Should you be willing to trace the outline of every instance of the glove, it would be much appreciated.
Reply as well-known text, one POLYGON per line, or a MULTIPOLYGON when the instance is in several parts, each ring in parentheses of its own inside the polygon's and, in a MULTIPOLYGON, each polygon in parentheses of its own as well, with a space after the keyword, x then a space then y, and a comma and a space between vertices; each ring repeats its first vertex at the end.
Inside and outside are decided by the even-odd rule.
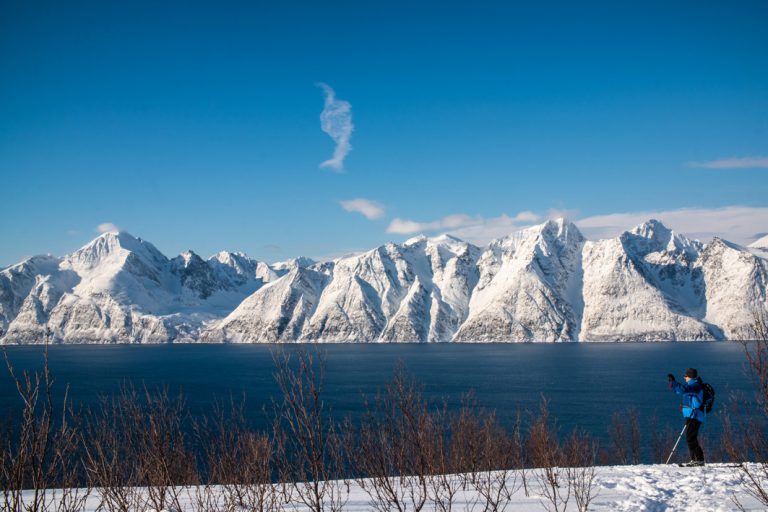
POLYGON ((667 376, 669 382, 674 382, 676 380, 674 375, 670 373, 667 376))

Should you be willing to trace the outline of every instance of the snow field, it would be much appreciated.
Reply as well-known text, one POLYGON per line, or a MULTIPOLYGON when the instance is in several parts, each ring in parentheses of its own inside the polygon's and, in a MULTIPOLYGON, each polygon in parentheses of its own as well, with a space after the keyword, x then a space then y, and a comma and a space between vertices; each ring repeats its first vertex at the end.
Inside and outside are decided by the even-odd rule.
MULTIPOLYGON (((734 498, 748 511, 766 510, 765 506, 749 495, 742 483, 741 468, 725 464, 709 464, 704 467, 683 468, 673 465, 606 466, 596 468, 593 498, 588 510, 592 511, 631 512, 641 511, 656 512, 694 511, 713 512, 740 510, 734 498)), ((504 510, 519 512, 534 512, 555 510, 542 494, 541 470, 526 470, 529 493, 527 497, 522 486, 520 475, 510 476, 508 481, 516 490, 504 510)), ((349 497, 342 510, 350 512, 373 511, 370 496, 353 480, 349 485, 349 497)), ((459 491, 450 510, 460 511, 483 512, 486 503, 476 491, 459 491)), ((201 488, 185 488, 181 493, 182 510, 164 509, 168 512, 193 512, 198 510, 193 504, 194 496, 201 488)), ((88 499, 84 512, 98 512, 100 497, 94 492, 88 499)), ((311 510, 294 499, 291 503, 281 505, 282 510, 301 512, 311 510)), ((578 510, 572 495, 568 502, 558 510, 578 510)), ((434 503, 428 501, 423 510, 438 510, 434 503)), ((221 493, 221 488, 213 488, 212 493, 221 493)), ((143 512, 154 512, 150 507, 143 512)))

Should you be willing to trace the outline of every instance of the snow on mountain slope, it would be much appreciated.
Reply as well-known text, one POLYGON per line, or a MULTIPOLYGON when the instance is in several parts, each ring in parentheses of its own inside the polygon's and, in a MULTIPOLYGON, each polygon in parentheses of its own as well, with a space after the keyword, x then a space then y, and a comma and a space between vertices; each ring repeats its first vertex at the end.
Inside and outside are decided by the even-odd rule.
MULTIPOLYGON (((49 289, 52 282, 61 282, 61 286, 70 288, 76 284, 77 274, 60 271, 61 259, 48 255, 32 257, 12 266, 7 267, 0 272, 0 338, 8 329, 9 325, 25 307, 26 300, 35 289, 34 295, 38 296, 38 303, 42 295, 46 296, 46 308, 52 299, 49 289), (38 289, 43 286, 42 280, 48 282, 46 290, 38 289)), ((36 309, 35 300, 30 298, 30 302, 27 306, 27 316, 35 314, 29 308, 36 309)))
POLYGON ((751 253, 758 256, 762 258, 768 258, 768 235, 766 235, 749 244, 747 248, 751 253))
POLYGON ((21 300, 21 304, 15 308, 15 313, 9 317, 3 315, 3 324, 0 329, 5 335, 5 339, 32 340, 44 340, 46 333, 48 317, 63 295, 73 289, 80 281, 79 276, 70 270, 61 268, 61 260, 50 256, 43 256, 29 259, 0 273, 0 315, 3 310, 13 314, 14 307, 21 300))
POLYGON ((465 316, 469 297, 475 281, 474 262, 479 252, 478 248, 454 238, 445 236, 431 239, 424 237, 413 238, 400 245, 388 244, 363 254, 340 259, 334 264, 330 282, 323 292, 317 310, 301 339, 308 340, 345 341, 449 341, 465 316))
POLYGON ((705 310, 704 285, 701 271, 695 264, 701 245, 669 230, 658 221, 651 220, 616 238, 585 243, 583 260, 584 276, 584 299, 585 305, 580 338, 591 341, 620 340, 643 341, 670 340, 702 340, 719 338, 717 331, 702 321, 705 310))
POLYGON ((101 235, 65 258, 37 257, 5 269, 0 274, 0 311, 3 321, 3 343, 25 343, 42 342, 47 328, 51 329, 54 341, 95 343, 116 342, 166 342, 173 339, 194 341, 203 322, 219 318, 228 313, 267 279, 276 278, 276 274, 241 254, 241 264, 253 267, 252 275, 223 279, 222 268, 226 263, 217 266, 203 260, 191 251, 169 260, 151 244, 124 232, 109 232, 101 235))
POLYGON ((221 252, 205 260, 190 250, 170 260, 149 243, 125 233, 106 233, 66 257, 38 256, 0 270, 0 340, 4 343, 39 343, 50 328, 55 342, 130 343, 179 341, 244 342, 409 342, 701 340, 749 338, 755 315, 767 314, 768 262, 744 248, 718 239, 707 245, 683 237, 653 219, 613 239, 587 242, 573 223, 559 219, 517 232, 480 248, 449 236, 417 237, 325 263, 299 258, 271 265, 251 259, 241 253, 221 252))
POLYGON ((242 252, 231 252, 221 251, 207 260, 216 275, 216 279, 220 282, 227 283, 229 287, 234 288, 251 285, 257 288, 266 283, 274 280, 287 272, 279 271, 262 262, 250 258, 242 252))
POLYGON ((296 265, 285 275, 261 288, 243 301, 234 311, 221 321, 210 324, 201 334, 201 341, 218 342, 229 341, 242 343, 257 342, 289 342, 298 340, 305 323, 315 308, 322 288, 327 280, 327 276, 317 271, 296 265))
POLYGON ((568 341, 577 339, 582 307, 581 298, 581 252, 585 239, 574 225, 561 219, 527 229, 491 243, 479 260, 479 281, 469 304, 469 315, 454 338, 458 341, 568 341))
MULTIPOLYGON (((480 249, 452 237, 425 238, 417 237, 400 245, 388 244, 362 254, 345 257, 325 264, 315 264, 307 268, 324 279, 312 281, 320 286, 316 300, 302 290, 299 294, 314 305, 310 312, 299 308, 298 315, 292 308, 282 308, 280 313, 287 316, 272 319, 273 323, 283 322, 303 326, 296 340, 330 342, 359 341, 449 341, 465 316, 471 290, 476 280, 474 264, 480 249)), ((213 331, 224 332, 226 339, 264 341, 282 339, 273 327, 265 329, 255 318, 243 318, 267 316, 273 303, 260 299, 261 291, 248 301, 249 308, 239 308, 205 335, 205 339, 218 339, 213 331), (261 339, 253 334, 254 329, 263 333, 261 339)), ((305 269, 298 263, 294 268, 305 269)))
POLYGON ((706 320, 720 328, 725 339, 755 339, 754 324, 756 318, 761 315, 766 318, 768 314, 768 300, 765 295, 768 284, 768 261, 749 253, 740 246, 715 238, 703 251, 700 258, 700 263, 705 288, 706 320))

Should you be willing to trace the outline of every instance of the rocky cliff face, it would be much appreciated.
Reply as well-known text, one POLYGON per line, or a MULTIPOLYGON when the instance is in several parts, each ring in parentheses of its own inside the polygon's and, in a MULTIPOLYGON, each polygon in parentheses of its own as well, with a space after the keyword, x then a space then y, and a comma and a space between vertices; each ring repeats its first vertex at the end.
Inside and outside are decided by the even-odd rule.
POLYGON ((400 244, 388 244, 364 253, 318 264, 305 258, 272 265, 250 259, 242 253, 221 252, 206 260, 190 251, 169 260, 149 243, 125 233, 106 233, 72 254, 63 257, 37 256, 0 271, 0 340, 4 343, 40 343, 49 329, 54 341, 70 343, 230 342, 344 342, 631 341, 740 339, 753 337, 753 318, 767 312, 768 265, 754 247, 746 249, 717 238, 707 245, 689 239, 652 220, 610 240, 586 241, 574 224, 558 219, 520 231, 480 248, 446 235, 434 238, 417 237, 400 244))

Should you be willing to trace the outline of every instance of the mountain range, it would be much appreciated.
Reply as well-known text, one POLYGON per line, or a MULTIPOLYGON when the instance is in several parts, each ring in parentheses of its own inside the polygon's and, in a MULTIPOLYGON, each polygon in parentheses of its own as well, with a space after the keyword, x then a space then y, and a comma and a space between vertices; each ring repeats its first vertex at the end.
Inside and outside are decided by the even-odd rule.
POLYGON ((587 241, 574 224, 560 218, 510 234, 481 248, 447 235, 431 238, 420 236, 399 244, 389 243, 366 252, 323 262, 302 258, 270 264, 252 259, 242 253, 220 252, 205 260, 190 250, 170 259, 148 242, 124 232, 107 232, 66 257, 36 256, 0 270, 0 343, 42 343, 48 335, 51 342, 74 343, 257 342, 450 342, 732 340, 754 338, 754 318, 767 316, 768 236, 746 248, 718 238, 706 243, 688 239, 653 219, 612 239, 587 241))

